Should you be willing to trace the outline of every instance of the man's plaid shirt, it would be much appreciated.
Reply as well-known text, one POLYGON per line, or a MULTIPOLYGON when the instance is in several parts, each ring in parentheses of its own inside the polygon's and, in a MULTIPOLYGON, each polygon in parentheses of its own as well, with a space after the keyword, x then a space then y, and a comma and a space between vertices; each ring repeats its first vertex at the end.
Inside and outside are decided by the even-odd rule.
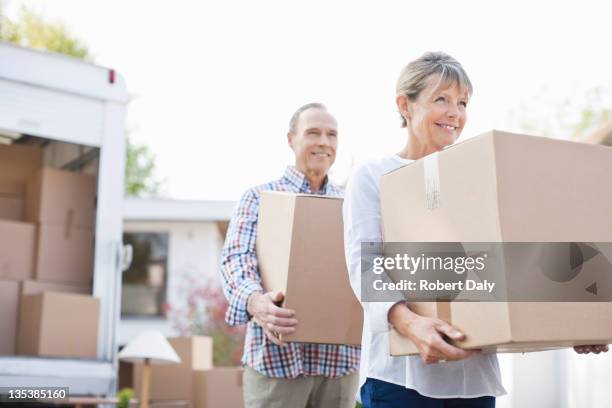
MULTIPOLYGON (((248 323, 242 363, 269 377, 282 378, 294 378, 300 376, 318 376, 337 377, 357 371, 359 366, 360 347, 320 344, 288 343, 288 347, 280 347, 268 340, 260 326, 252 320, 247 311, 247 299, 255 291, 263 292, 255 247, 260 195, 261 191, 281 191, 306 194, 312 194, 308 181, 295 167, 288 166, 282 178, 250 189, 244 194, 236 208, 229 225, 221 260, 221 267, 224 293, 230 304, 225 317, 228 324, 234 326, 248 323)), ((327 181, 317 194, 343 197, 343 191, 327 181)))

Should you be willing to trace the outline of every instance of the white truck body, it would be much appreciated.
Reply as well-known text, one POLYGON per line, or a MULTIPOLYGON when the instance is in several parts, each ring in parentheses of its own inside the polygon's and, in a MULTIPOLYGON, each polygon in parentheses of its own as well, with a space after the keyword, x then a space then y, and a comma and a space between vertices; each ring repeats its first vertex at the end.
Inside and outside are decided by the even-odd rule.
POLYGON ((65 56, 31 50, 0 42, 0 135, 25 135, 43 138, 51 143, 66 142, 96 149, 98 183, 93 280, 93 296, 100 299, 100 321, 97 359, 92 360, 9 356, 0 356, 0 387, 68 387, 71 395, 112 395, 116 392, 117 354, 117 330, 120 313, 120 299, 122 263, 122 206, 124 190, 124 172, 126 143, 125 130, 125 114, 128 95, 123 79, 112 70, 87 63, 65 56))

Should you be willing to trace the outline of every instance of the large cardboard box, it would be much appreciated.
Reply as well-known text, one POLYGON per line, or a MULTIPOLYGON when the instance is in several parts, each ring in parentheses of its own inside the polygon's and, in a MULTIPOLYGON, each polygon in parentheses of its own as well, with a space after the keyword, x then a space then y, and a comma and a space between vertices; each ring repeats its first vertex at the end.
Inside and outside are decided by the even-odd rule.
POLYGON ((44 282, 32 280, 25 280, 21 282, 21 295, 30 295, 45 292, 73 293, 82 294, 92 294, 92 287, 88 285, 83 285, 67 284, 51 282, 44 282))
POLYGON ((241 367, 217 367, 212 369, 195 373, 195 397, 193 405, 194 408, 214 408, 218 407, 229 408, 244 408, 244 403, 242 385, 243 371, 241 367))
POLYGON ((335 344, 360 345, 361 340, 363 317, 362 308, 350 285, 344 254, 342 212, 342 199, 322 196, 273 192, 262 192, 261 196, 257 232, 256 250, 264 288, 267 291, 279 291, 285 294, 283 307, 295 310, 299 323, 294 333, 282 336, 283 341, 335 344))
POLYGON ((93 277, 94 233, 91 229, 49 224, 39 224, 34 273, 35 278, 42 281, 64 283, 71 283, 79 285, 91 285, 93 277))
POLYGON ((13 221, 0 220, 0 279, 31 279, 33 275, 34 262, 36 239, 36 227, 32 224, 13 221))
POLYGON ((25 184, 32 174, 34 174, 42 165, 42 150, 38 148, 24 145, 0 145, 0 180, 5 181, 10 181, 25 184))
POLYGON ((15 353, 16 340, 17 334, 19 295, 19 282, 13 281, 0 281, 0 355, 11 355, 15 353))
MULTIPOLYGON (((464 348, 479 348, 487 352, 510 353, 520 353, 550 350, 588 344, 607 344, 612 342, 610 331, 610 305, 599 302, 590 303, 580 302, 488 302, 477 303, 449 302, 450 309, 442 304, 432 302, 429 306, 420 302, 416 302, 411 305, 411 309, 424 316, 437 317, 450 322, 468 335, 464 342, 456 342, 457 346, 464 348), (440 311, 446 307, 448 312, 440 311)), ((412 342, 392 329, 389 335, 391 355, 397 356, 418 354, 418 350, 412 342)))
MULTIPOLYGON (((384 242, 574 242, 583 243, 612 242, 612 189, 606 175, 612 174, 612 149, 607 147, 496 131, 492 131, 450 147, 385 175, 380 179, 384 242)), ((589 286, 600 279, 600 294, 594 293, 595 302, 463 302, 413 303, 409 306, 421 314, 445 319, 467 334, 466 340, 456 343, 459 347, 504 351, 526 351, 584 344, 608 343, 612 341, 612 305, 606 297, 609 293, 610 259, 601 253, 584 264, 582 272, 575 278, 557 285, 559 291, 589 291, 589 286)), ((417 349, 406 337, 390 332, 390 352, 394 355, 415 354, 417 349)), ((532 281, 540 283, 547 277, 533 270, 532 281)), ((504 273, 510 274, 513 268, 507 268, 504 273)), ((507 274, 508 283, 513 278, 507 274)))
MULTIPOLYGON (((150 385, 150 398, 157 400, 185 400, 194 401, 194 372, 200 370, 207 370, 212 368, 213 348, 212 338, 204 336, 194 336, 192 337, 183 337, 169 338, 168 340, 181 359, 181 363, 169 365, 155 365, 151 366, 150 385)), ((133 383, 136 395, 139 397, 142 378, 142 364, 134 364, 134 378, 133 383)))
POLYGON ((53 225, 93 229, 95 220, 96 192, 96 181, 95 176, 45 167, 36 172, 28 181, 26 192, 26 200, 25 215, 27 221, 53 225))
POLYGON ((88 295, 48 292, 22 296, 20 303, 17 349, 17 354, 26 355, 60 357, 97 358, 97 347, 100 303, 98 299, 88 295))
POLYGON ((17 182, 0 180, 0 219, 18 221, 23 221, 24 215, 24 204, 25 184, 17 182))

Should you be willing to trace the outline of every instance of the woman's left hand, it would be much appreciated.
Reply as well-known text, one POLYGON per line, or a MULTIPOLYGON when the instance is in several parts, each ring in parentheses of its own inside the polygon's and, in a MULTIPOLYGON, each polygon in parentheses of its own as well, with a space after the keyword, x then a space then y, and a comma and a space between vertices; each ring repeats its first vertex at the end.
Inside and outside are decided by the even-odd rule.
POLYGON ((598 354, 602 352, 608 352, 608 345, 585 345, 583 346, 575 346, 574 349, 576 353, 581 354, 587 354, 591 353, 598 354))

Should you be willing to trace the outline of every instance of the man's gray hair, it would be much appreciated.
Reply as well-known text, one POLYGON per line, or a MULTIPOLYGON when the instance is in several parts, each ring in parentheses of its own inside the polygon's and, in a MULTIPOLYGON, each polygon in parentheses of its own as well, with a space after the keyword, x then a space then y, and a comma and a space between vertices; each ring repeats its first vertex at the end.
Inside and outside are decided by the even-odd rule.
POLYGON ((321 103, 309 103, 300 107, 292 116, 289 123, 289 133, 295 133, 297 129, 297 125, 300 117, 303 112, 309 109, 319 109, 327 111, 326 106, 321 103))
MULTIPOLYGON (((462 92, 467 92, 470 96, 472 93, 472 85, 467 74, 460 63, 455 59, 449 55, 442 52, 427 52, 417 59, 409 63, 402 71, 398 79, 396 86, 396 95, 405 95, 412 101, 416 100, 422 91, 429 85, 430 79, 434 76, 438 76, 438 82, 436 89, 441 86, 445 86, 458 85, 462 92)), ((402 115, 402 127, 406 127, 406 120, 402 115)))

